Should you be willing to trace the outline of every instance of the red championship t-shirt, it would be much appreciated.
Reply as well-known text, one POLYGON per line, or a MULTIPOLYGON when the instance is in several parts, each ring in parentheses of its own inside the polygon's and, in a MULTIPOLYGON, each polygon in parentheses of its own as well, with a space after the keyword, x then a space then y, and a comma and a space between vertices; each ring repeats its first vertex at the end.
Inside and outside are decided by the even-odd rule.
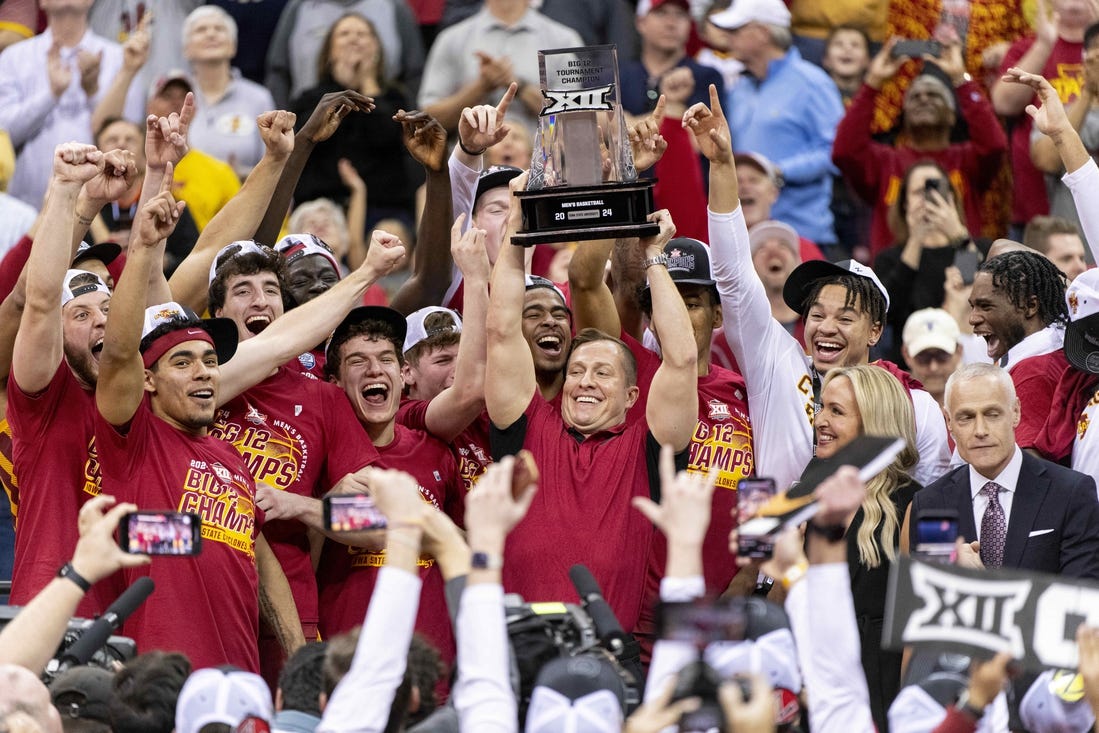
POLYGON ((141 404, 124 434, 97 416, 95 431, 101 458, 104 490, 147 511, 178 511, 198 514, 202 521, 202 547, 199 555, 187 557, 154 557, 150 565, 124 570, 126 585, 145 575, 157 584, 153 593, 124 624, 120 633, 135 639, 140 653, 156 649, 183 651, 197 668, 230 664, 258 673, 258 579, 253 546, 263 517, 254 504, 255 486, 243 457, 229 444, 211 436, 196 436, 180 431, 153 414, 147 397, 141 404))
MULTIPOLYGON (((698 419, 687 452, 687 471, 706 475, 716 465, 719 470, 712 501, 710 524, 703 544, 703 566, 707 592, 716 596, 724 592, 737 572, 736 555, 729 552, 729 533, 737 526, 737 485, 741 479, 752 475, 754 468, 754 452, 745 383, 741 374, 712 364, 709 374, 698 379, 698 419)), ((647 577, 646 600, 639 629, 644 648, 648 649, 648 634, 655 632, 654 604, 659 600, 659 582, 664 575, 667 559, 666 537, 656 532, 647 577)), ((660 357, 631 339, 630 344, 637 359, 642 405, 646 402, 651 378, 660 364, 660 357)))
POLYGON ((550 601, 578 603, 578 598, 568 573, 573 564, 582 563, 590 569, 624 629, 631 632, 637 624, 644 596, 646 573, 654 530, 648 519, 630 505, 634 496, 650 496, 658 482, 657 463, 659 449, 644 419, 632 420, 586 438, 569 429, 558 411, 536 393, 521 419, 504 430, 492 427, 493 455, 496 459, 527 447, 533 453, 542 479, 528 514, 507 537, 503 575, 505 592, 520 594, 527 602, 550 601))
MULTIPOLYGON (((455 502, 455 521, 463 525, 459 518, 464 516, 464 498, 492 462, 489 431, 490 425, 487 410, 483 410, 449 445, 457 463, 457 472, 462 482, 461 501, 455 502)), ((396 417, 397 422, 415 430, 427 431, 426 416, 429 401, 407 399, 402 402, 396 417)))
MULTIPOLYGON (((211 434, 233 445, 243 457, 256 484, 319 499, 346 475, 374 462, 378 455, 369 439, 360 439, 362 429, 342 390, 330 383, 304 378, 287 365, 218 410, 211 434)), ((318 595, 306 526, 297 520, 272 520, 264 524, 264 535, 279 561, 290 585, 307 640, 315 639, 318 617, 318 595)))
POLYGON ((288 369, 315 380, 322 381, 326 381, 326 377, 324 373, 326 358, 324 348, 319 348, 305 352, 287 363, 284 368, 288 369))
MULTIPOLYGON (((362 624, 381 567, 384 563, 384 552, 375 552, 326 540, 317 573, 320 590, 320 630, 325 639, 362 624)), ((455 461, 446 445, 425 432, 408 428, 397 423, 394 438, 388 445, 377 447, 380 455, 374 466, 408 472, 417 480, 423 500, 454 517, 454 506, 465 497, 459 490, 455 461)), ((422 587, 416 627, 441 653, 447 662, 454 660, 455 648, 453 632, 445 598, 445 582, 433 558, 424 556, 419 562, 422 587)), ((354 439, 368 440, 360 427, 354 439)))
POLYGON ((1059 382, 1065 372, 1072 369, 1061 348, 1047 353, 1029 357, 1018 362, 1009 372, 1015 387, 1020 406, 1021 419, 1015 430, 1016 443, 1022 448, 1036 448, 1052 412, 1052 401, 1059 382))
MULTIPOLYGON (((48 386, 37 395, 27 395, 17 384, 14 372, 9 379, 7 417, 12 433, 13 470, 18 479, 18 490, 13 493, 13 502, 18 513, 11 598, 12 605, 24 605, 55 577, 60 567, 71 560, 78 537, 77 517, 81 505, 100 492, 100 472, 95 443, 95 420, 97 415, 94 394, 80 386, 66 362, 62 361, 48 386)), ((90 618, 102 612, 114 599, 112 583, 108 579, 96 584, 77 607, 77 615, 90 618)))

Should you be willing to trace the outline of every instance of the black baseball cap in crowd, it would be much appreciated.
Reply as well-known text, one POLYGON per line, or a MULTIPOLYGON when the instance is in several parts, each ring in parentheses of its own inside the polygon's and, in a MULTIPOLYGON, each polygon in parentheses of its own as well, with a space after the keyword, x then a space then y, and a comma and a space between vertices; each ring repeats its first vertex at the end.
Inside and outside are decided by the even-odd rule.
POLYGON ((484 193, 492 189, 503 186, 504 187, 508 186, 509 182, 523 173, 523 170, 517 167, 504 165, 502 166, 492 166, 484 170, 481 174, 478 180, 474 201, 474 205, 484 193))
POLYGON ((664 252, 668 259, 667 267, 672 280, 678 284, 693 284, 707 286, 714 286, 715 282, 711 276, 709 249, 703 242, 692 238, 680 237, 671 240, 664 246, 664 252))
POLYGON ((549 661, 540 669, 531 697, 525 729, 526 733, 558 733, 567 729, 579 733, 613 733, 620 730, 624 717, 626 692, 624 682, 610 662, 604 659, 587 655, 557 658, 549 661))
POLYGON ((337 326, 325 347, 326 358, 333 362, 330 352, 331 345, 336 342, 344 340, 349 330, 357 324, 369 320, 377 320, 389 324, 393 329, 396 340, 400 344, 397 348, 398 354, 403 354, 402 347, 407 334, 407 323, 406 318, 394 309, 382 306, 361 306, 351 310, 341 323, 337 326))
POLYGON ((120 245, 114 242, 108 241, 93 245, 86 242, 81 242, 72 261, 71 269, 80 269, 77 265, 81 262, 91 259, 97 260, 101 262, 105 265, 111 264, 121 253, 122 249, 120 245))
POLYGON ((1071 321, 1066 325, 1063 349, 1066 358, 1075 369, 1094 374, 1099 374, 1099 269, 1091 269, 1082 273, 1071 282, 1066 291, 1065 297, 1071 321))
POLYGON ((884 297, 887 312, 891 301, 888 292, 872 269, 854 260, 844 260, 834 263, 824 260, 811 260, 798 265, 790 274, 783 288, 783 301, 795 312, 802 313, 805 299, 813 288, 815 282, 824 278, 851 274, 871 280, 884 297))
POLYGON ((76 719, 97 721, 110 725, 110 719, 108 706, 111 698, 114 674, 102 668, 87 666, 77 666, 66 670, 50 683, 51 700, 63 719, 76 719))

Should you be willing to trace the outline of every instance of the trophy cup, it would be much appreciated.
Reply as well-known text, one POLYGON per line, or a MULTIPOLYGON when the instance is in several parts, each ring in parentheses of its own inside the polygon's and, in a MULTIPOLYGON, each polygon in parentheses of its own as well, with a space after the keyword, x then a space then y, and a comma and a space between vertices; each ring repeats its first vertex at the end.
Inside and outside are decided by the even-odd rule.
POLYGON ((659 225, 645 221, 654 208, 653 193, 654 180, 638 179, 618 94, 619 85, 616 46, 606 45, 538 51, 540 78, 545 105, 541 111, 527 188, 519 193, 524 229, 512 237, 513 244, 524 246, 548 243, 653 235, 659 232, 659 225))

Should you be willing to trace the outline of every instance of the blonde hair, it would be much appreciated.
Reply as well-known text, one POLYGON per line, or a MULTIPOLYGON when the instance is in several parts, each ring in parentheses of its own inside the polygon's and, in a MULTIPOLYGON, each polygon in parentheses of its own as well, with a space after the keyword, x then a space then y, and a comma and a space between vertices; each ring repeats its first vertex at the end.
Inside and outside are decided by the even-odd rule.
POLYGON ((917 464, 918 456, 915 446, 915 419, 911 399, 899 381, 885 369, 870 364, 829 370, 821 391, 835 378, 847 378, 851 385, 860 417, 860 434, 884 437, 902 437, 906 445, 887 468, 867 484, 867 493, 862 505, 864 519, 858 531, 857 540, 860 562, 871 569, 882 564, 882 552, 890 562, 896 561, 898 534, 900 519, 891 496, 901 486, 910 481, 908 471, 917 464), (881 546, 875 541, 875 531, 880 523, 882 527, 881 546))

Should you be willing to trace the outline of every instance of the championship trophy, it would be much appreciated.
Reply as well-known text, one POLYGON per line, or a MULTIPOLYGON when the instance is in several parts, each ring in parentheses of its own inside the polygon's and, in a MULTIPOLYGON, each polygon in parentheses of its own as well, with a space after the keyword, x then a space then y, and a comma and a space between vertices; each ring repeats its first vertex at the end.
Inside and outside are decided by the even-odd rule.
POLYGON ((545 104, 541 112, 526 191, 517 192, 522 207, 523 231, 513 236, 512 243, 523 246, 550 243, 653 235, 659 232, 659 225, 645 221, 654 208, 653 193, 654 180, 638 179, 620 100, 616 46, 609 45, 538 51, 540 78, 545 104))

